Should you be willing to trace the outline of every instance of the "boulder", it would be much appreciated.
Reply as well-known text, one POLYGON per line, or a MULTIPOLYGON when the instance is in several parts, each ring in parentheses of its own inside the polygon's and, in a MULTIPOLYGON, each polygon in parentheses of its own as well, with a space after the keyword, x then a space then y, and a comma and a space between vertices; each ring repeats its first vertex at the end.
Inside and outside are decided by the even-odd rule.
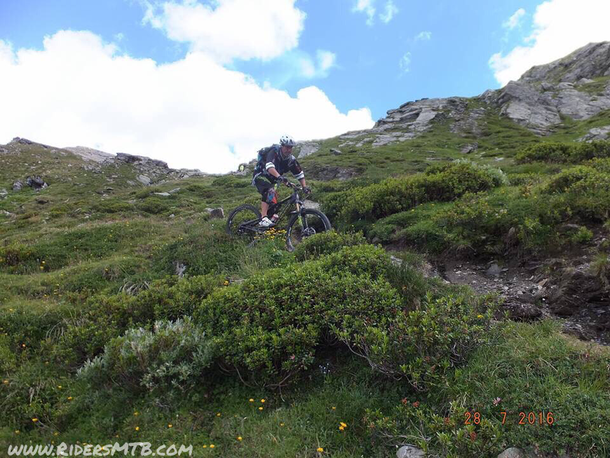
POLYGON ((7 189, 0 189, 0 198, 5 199, 8 194, 9 193, 5 190, 7 189))
POLYGON ((210 208, 206 208, 207 213, 210 215, 210 218, 217 218, 221 219, 225 217, 223 209, 219 207, 214 209, 210 208))
POLYGON ((299 147, 298 158, 303 158, 313 154, 319 150, 320 146, 321 145, 317 142, 301 142, 300 144, 299 142, 299 147))
POLYGON ((476 141, 475 143, 466 145, 461 149, 461 153, 465 154, 469 154, 476 151, 478 148, 478 144, 476 141))
POLYGON ((20 191, 23 187, 23 183, 19 180, 18 180, 14 182, 12 187, 13 191, 20 191))
POLYGON ((142 175, 138 175, 137 178, 137 180, 141 183, 146 186, 148 186, 151 184, 151 180, 148 176, 142 175))
POLYGON ((425 458, 425 454, 422 450, 410 445, 406 445, 399 448, 396 454, 397 458, 425 458))
POLYGON ((518 448, 514 447, 512 447, 499 454, 497 458, 526 458, 526 456, 524 452, 518 448))
POLYGON ((331 154, 336 155, 340 155, 343 153, 339 150, 334 148, 331 148, 330 151, 331 154))
POLYGON ((40 176, 36 176, 30 177, 29 175, 26 180, 26 182, 27 186, 31 187, 36 190, 41 189, 48 187, 48 185, 40 176))

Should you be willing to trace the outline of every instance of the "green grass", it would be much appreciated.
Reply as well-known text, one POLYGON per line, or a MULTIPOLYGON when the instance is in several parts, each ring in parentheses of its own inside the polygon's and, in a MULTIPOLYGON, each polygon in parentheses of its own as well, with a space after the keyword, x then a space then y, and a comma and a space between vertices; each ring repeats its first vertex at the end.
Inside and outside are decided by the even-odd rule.
MULTIPOLYGON (((495 456, 510 445, 585 458, 609 455, 608 442, 596 420, 609 421, 609 351, 596 345, 583 344, 561 335, 557 325, 547 322, 531 324, 502 323, 488 345, 479 347, 461 366, 449 372, 445 385, 423 394, 415 392, 408 383, 389 380, 372 371, 367 362, 338 344, 318 354, 299 384, 279 391, 248 387, 227 373, 172 403, 146 396, 134 397, 117 386, 110 392, 97 392, 76 378, 71 366, 53 352, 67 325, 86 315, 91 304, 115 296, 122 288, 143 291, 156 280, 175 281, 175 261, 186 263, 187 282, 196 275, 213 273, 233 284, 263 275, 273 267, 286 268, 299 261, 284 249, 282 240, 263 240, 251 247, 224 236, 224 220, 209 220, 205 208, 223 207, 226 213, 244 201, 259 206, 260 198, 250 183, 251 176, 195 177, 146 187, 127 183, 136 180, 134 170, 126 164, 94 174, 81 168, 86 163, 78 157, 33 145, 23 147, 20 155, 0 154, 0 188, 9 191, 0 208, 15 214, 14 220, 0 214, 0 371, 1 407, 19 415, 19 424, 0 419, 0 443, 88 442, 148 440, 155 444, 174 442, 194 445, 194 456, 277 457, 372 457, 393 456, 397 442, 393 428, 443 456, 495 456), (513 421, 520 411, 553 411, 558 423, 552 428, 500 424, 499 408, 507 408, 513 421), (480 439, 463 441, 460 434, 471 434, 460 421, 466 409, 478 410, 491 423, 477 430, 480 439), (39 173, 50 185, 46 190, 12 192, 12 182, 39 173), (168 198, 153 194, 181 188, 168 198), (422 419, 414 421, 402 400, 422 419), (444 429, 444 415, 456 420, 444 429), (340 421, 349 425, 340 432, 340 421)), ((301 160, 305 172, 330 166, 356 168, 361 175, 348 182, 311 180, 315 198, 325 200, 339 192, 349 193, 391 177, 423 173, 431 164, 445 164, 464 156, 459 149, 477 140, 479 149, 466 157, 479 164, 502 168, 512 183, 475 195, 470 194, 449 202, 428 202, 362 225, 367 238, 381 243, 407 245, 421 253, 504 255, 504 238, 513 226, 524 257, 549 244, 560 250, 590 243, 590 234, 607 234, 608 227, 590 216, 601 208, 603 194, 543 194, 550 180, 570 166, 538 162, 517 165, 513 159, 521 148, 545 142, 572 141, 596 127, 610 124, 610 110, 583 121, 567 120, 549 136, 542 138, 491 111, 479 122, 483 137, 453 134, 449 121, 441 121, 417 139, 376 148, 369 145, 339 147, 340 138, 325 139, 319 152, 301 160), (579 236, 557 238, 556 227, 568 221, 583 228, 579 236), (340 148, 344 154, 331 155, 329 148, 340 148)), ((606 277, 607 253, 601 250, 595 267, 606 277)), ((410 263, 422 263, 423 254, 405 254, 410 263)), ((585 91, 597 91, 601 80, 586 86, 585 91)), ((481 108, 481 103, 471 99, 469 109, 481 108)))

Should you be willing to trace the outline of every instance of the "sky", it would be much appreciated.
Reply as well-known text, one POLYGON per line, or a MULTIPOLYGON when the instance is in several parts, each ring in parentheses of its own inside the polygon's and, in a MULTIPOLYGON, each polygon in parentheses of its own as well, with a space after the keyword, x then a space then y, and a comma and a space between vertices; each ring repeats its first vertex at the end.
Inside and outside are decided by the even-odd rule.
POLYGON ((551 62, 589 43, 610 40, 610 0, 460 0, 0 0, 0 144, 18 136, 57 147, 85 146, 111 153, 121 152, 165 160, 172 168, 196 168, 209 173, 225 173, 256 157, 256 151, 289 134, 298 141, 327 138, 350 131, 370 128, 390 110, 415 99, 456 96, 472 97, 517 79, 530 67, 551 62))

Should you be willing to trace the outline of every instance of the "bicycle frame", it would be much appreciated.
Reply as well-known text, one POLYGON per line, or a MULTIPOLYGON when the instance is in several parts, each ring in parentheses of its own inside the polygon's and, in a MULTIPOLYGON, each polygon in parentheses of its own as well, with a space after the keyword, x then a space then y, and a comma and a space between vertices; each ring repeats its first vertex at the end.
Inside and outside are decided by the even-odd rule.
MULTIPOLYGON (((299 213, 300 214, 304 204, 298 193, 299 190, 297 186, 291 183, 287 185, 293 189, 292 194, 284 199, 275 204, 270 205, 268 213, 272 214, 277 213, 279 217, 278 221, 282 219, 288 213, 291 206, 285 204, 295 204, 296 208, 296 211, 291 211, 289 214, 299 213)), ((257 220, 251 220, 240 224, 240 228, 258 233, 260 232, 264 232, 269 228, 259 227, 257 225, 260 220, 256 219, 257 220)))

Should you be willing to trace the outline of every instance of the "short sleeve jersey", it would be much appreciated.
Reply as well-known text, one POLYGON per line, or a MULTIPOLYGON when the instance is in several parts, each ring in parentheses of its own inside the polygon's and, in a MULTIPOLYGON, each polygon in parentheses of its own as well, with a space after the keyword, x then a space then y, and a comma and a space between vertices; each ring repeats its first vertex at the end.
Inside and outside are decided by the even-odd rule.
POLYGON ((304 178, 304 173, 296 158, 292 154, 285 158, 282 156, 280 145, 273 145, 267 152, 264 157, 264 170, 263 175, 274 182, 276 181, 274 177, 267 172, 271 168, 275 168, 278 173, 282 175, 290 171, 296 179, 300 179, 304 178))

